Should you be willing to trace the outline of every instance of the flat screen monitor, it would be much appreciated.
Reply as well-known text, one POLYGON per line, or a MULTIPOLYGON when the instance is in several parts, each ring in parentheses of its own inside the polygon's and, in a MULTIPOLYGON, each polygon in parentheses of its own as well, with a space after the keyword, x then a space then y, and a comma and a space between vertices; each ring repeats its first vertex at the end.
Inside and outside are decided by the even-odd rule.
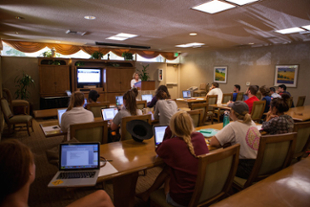
POLYGON ((183 97, 184 98, 191 98, 191 91, 187 90, 183 90, 185 91, 182 91, 183 97))
POLYGON ((116 105, 119 106, 123 105, 123 96, 118 96, 114 97, 116 98, 116 105))
POLYGON ((142 94, 144 95, 140 95, 142 96, 142 100, 144 101, 151 102, 153 98, 152 94, 142 94))
POLYGON ((96 84, 101 82, 101 71, 100 69, 84 68, 78 68, 77 71, 77 83, 80 84, 92 83, 96 84))

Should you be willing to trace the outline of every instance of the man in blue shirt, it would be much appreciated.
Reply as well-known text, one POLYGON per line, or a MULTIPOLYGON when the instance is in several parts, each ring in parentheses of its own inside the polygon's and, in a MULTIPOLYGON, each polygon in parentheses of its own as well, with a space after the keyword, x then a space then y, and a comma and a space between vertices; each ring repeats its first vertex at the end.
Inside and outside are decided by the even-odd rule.
POLYGON ((240 85, 236 84, 235 86, 234 84, 234 88, 233 92, 234 90, 233 97, 233 102, 235 102, 237 97, 237 95, 240 91, 241 88, 240 85))

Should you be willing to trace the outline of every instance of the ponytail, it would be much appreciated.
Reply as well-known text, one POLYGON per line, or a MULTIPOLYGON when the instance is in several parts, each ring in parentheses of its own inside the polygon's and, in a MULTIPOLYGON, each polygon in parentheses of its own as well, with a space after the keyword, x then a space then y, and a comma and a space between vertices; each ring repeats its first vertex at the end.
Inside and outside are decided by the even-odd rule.
POLYGON ((231 113, 234 113, 236 116, 238 120, 239 118, 240 122, 247 124, 251 123, 252 119, 250 114, 246 111, 245 111, 241 114, 240 114, 232 109, 231 108, 231 113))
POLYGON ((123 96, 123 100, 125 100, 125 107, 128 112, 132 115, 134 116, 137 115, 137 109, 136 100, 136 96, 134 92, 130 90, 126 92, 123 96))

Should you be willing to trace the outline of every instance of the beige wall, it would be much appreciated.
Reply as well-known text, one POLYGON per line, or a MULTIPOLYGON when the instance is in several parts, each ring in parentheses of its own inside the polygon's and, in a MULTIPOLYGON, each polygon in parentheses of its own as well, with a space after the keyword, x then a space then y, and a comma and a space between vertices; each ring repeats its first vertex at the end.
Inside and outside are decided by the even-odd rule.
POLYGON ((225 50, 204 52, 200 53, 190 54, 184 58, 185 62, 181 70, 181 79, 182 86, 179 90, 184 90, 193 85, 199 86, 200 83, 212 83, 214 66, 228 66, 228 78, 226 84, 220 84, 220 88, 225 92, 232 92, 234 83, 241 85, 241 91, 245 91, 246 86, 246 82, 250 82, 251 84, 260 86, 265 85, 269 87, 274 86, 275 66, 278 64, 299 64, 297 87, 287 89, 293 96, 296 103, 298 96, 305 95, 307 96, 305 104, 310 105, 310 91, 309 87, 310 73, 310 43, 300 43, 302 44, 281 45, 265 47, 244 49, 225 50))

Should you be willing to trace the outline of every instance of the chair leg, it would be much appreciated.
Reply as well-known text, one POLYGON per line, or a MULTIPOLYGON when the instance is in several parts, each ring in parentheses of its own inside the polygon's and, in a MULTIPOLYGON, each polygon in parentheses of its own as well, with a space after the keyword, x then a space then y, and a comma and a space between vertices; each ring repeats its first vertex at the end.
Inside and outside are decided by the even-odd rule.
POLYGON ((31 124, 32 132, 34 132, 33 125, 33 119, 31 119, 31 124))
POLYGON ((29 127, 29 122, 27 122, 26 126, 27 128, 28 136, 30 136, 30 131, 29 129, 30 125, 29 127))

